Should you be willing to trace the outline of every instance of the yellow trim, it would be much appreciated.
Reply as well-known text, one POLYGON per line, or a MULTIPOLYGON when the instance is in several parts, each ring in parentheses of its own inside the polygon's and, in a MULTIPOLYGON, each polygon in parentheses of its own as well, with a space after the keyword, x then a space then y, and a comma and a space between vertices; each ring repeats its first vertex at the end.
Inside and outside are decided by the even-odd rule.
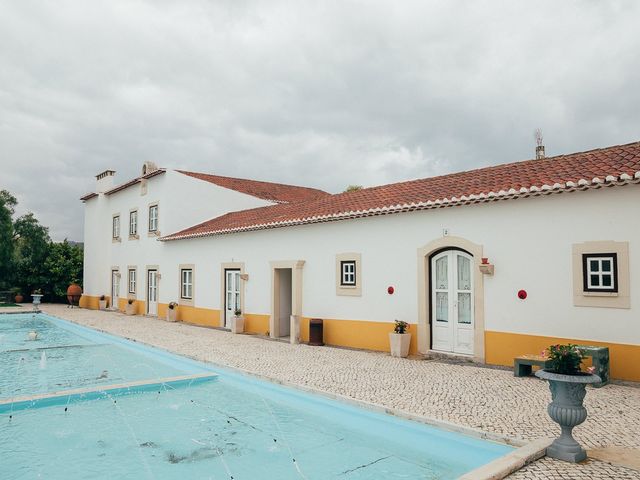
POLYGON ((634 381, 640 381, 640 367, 637 362, 640 357, 640 345, 634 345, 562 338, 490 331, 485 331, 486 362, 490 364, 512 366, 514 357, 529 353, 538 353, 550 345, 560 343, 572 343, 586 345, 605 346, 609 348, 610 358, 611 377, 616 379, 634 381))
MULTIPOLYGON (((179 305, 177 308, 177 316, 175 320, 202 326, 217 327, 219 324, 220 312, 219 310, 195 307, 184 305, 179 305)), ((158 318, 162 319, 166 319, 168 304, 164 303, 158 303, 158 318)))
MULTIPOLYGON (((389 333, 393 332, 394 327, 394 323, 388 322, 378 322, 355 320, 324 319, 323 323, 324 335, 324 342, 328 345, 387 352, 390 351, 389 338, 389 333)), ((417 344, 417 324, 410 324, 408 332, 412 334, 409 353, 413 355, 418 353, 417 344)), ((307 342, 309 339, 309 317, 302 317, 300 328, 301 341, 307 342)))
POLYGON ((269 327, 270 315, 260 314, 244 314, 244 328, 245 332, 249 333, 253 333, 263 335, 268 335, 269 331, 269 327))

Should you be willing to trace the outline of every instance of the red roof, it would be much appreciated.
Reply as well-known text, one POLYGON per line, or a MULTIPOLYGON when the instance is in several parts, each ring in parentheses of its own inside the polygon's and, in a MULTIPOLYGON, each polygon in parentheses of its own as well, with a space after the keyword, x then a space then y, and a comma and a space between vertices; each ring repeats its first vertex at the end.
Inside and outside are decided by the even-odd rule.
POLYGON ((186 171, 177 170, 178 172, 188 176, 212 183, 225 188, 230 189, 262 199, 272 201, 278 203, 291 203, 311 200, 323 197, 330 196, 330 194, 318 189, 275 183, 243 179, 186 171))
POLYGON ((325 196, 301 203, 277 205, 229 213, 162 238, 162 240, 172 240, 288 226, 419 210, 529 196, 533 196, 629 183, 640 183, 640 142, 548 158, 506 164, 446 175, 374 187, 357 191, 325 196))

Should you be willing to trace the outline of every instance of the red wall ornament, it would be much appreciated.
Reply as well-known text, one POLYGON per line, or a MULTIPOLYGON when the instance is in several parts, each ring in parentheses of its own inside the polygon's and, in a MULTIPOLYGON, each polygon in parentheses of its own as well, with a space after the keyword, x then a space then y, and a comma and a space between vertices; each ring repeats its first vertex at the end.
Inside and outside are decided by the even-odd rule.
POLYGON ((393 286, 389 286, 387 289, 387 293, 391 295, 393 294, 395 290, 393 286))
POLYGON ((526 290, 519 290, 517 294, 519 299, 523 300, 527 298, 527 294, 526 290))

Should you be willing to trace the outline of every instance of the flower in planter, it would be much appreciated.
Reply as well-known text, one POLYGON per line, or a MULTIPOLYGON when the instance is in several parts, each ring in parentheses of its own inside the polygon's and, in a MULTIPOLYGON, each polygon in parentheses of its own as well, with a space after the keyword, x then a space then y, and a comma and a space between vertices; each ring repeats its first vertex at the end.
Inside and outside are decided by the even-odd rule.
POLYGON ((587 358, 580 349, 575 345, 571 344, 563 345, 558 344, 547 347, 545 356, 551 361, 551 367, 550 371, 560 374, 573 375, 581 374, 581 365, 584 358, 587 358))
POLYGON ((132 304, 136 301, 134 299, 130 298, 128 300, 128 304, 130 305, 134 305, 132 304))
POLYGON ((100 297, 100 301, 104 301, 106 299, 105 295, 101 295, 100 297))
POLYGON ((242 313, 240 308, 236 308, 234 312, 234 315, 237 317, 241 316, 242 313))
POLYGON ((399 320, 395 320, 395 323, 394 332, 398 334, 403 334, 407 333, 407 328, 408 330, 409 325, 407 322, 399 320))
POLYGON ((178 305, 178 303, 176 302, 170 302, 168 306, 168 307, 170 310, 174 310, 178 305))

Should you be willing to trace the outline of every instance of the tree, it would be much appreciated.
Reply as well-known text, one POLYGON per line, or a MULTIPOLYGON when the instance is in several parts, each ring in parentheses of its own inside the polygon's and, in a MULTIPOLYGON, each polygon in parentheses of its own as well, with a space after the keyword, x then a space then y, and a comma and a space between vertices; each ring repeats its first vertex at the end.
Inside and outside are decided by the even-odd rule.
POLYGON ((358 191, 363 189, 363 186, 359 185, 350 185, 343 191, 345 192, 349 192, 358 191))
POLYGON ((81 283, 83 275, 83 247, 77 244, 70 244, 66 239, 60 243, 50 243, 49 248, 49 255, 45 262, 45 269, 47 273, 47 282, 44 287, 47 292, 51 292, 53 298, 51 300, 65 300, 67 287, 72 283, 81 283))
POLYGON ((48 228, 41 225, 31 212, 17 219, 14 224, 15 240, 14 260, 15 266, 16 282, 25 294, 30 294, 33 290, 43 288, 47 282, 47 275, 45 264, 49 250, 50 238, 48 232, 48 228))
POLYGON ((14 208, 17 203, 17 199, 6 190, 0 191, 0 289, 6 289, 12 284, 13 278, 13 258, 14 244, 13 240, 14 233, 12 217, 15 211, 14 208))

